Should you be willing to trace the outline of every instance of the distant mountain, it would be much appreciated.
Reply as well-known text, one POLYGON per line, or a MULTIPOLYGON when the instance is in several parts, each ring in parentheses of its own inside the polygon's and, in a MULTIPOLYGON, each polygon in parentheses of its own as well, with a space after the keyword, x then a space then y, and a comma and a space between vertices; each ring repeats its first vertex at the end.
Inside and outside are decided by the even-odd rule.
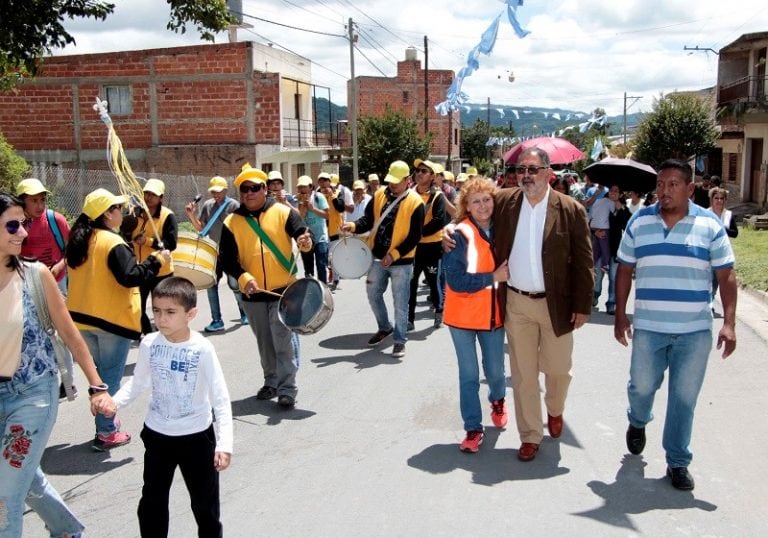
MULTIPOLYGON (((490 122, 492 126, 514 128, 516 136, 546 136, 570 126, 578 127, 578 125, 585 122, 591 117, 591 113, 567 109, 501 105, 490 104, 490 122)), ((325 98, 319 97, 314 100, 319 130, 326 131, 338 121, 347 119, 347 107, 334 104, 325 98)), ((462 126, 472 126, 477 119, 488 121, 489 114, 487 104, 469 103, 461 109, 462 126)), ((610 125, 609 134, 620 134, 623 129, 623 116, 608 116, 606 121, 610 125)), ((642 116, 642 113, 627 114, 627 124, 629 129, 635 127, 642 116)))

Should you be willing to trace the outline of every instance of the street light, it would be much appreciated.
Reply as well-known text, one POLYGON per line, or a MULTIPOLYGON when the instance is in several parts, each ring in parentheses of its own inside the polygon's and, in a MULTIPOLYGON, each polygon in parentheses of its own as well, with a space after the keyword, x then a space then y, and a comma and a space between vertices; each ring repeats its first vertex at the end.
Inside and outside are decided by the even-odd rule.
POLYGON ((688 47, 688 45, 684 46, 684 50, 693 51, 709 51, 715 54, 715 55, 719 55, 719 52, 711 48, 705 48, 697 46, 693 47, 688 47))

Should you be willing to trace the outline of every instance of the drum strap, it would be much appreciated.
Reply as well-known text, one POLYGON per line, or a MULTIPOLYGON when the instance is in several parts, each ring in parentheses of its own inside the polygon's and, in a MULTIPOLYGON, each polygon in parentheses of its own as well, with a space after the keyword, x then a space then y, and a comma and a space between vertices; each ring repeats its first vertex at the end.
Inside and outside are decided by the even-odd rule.
MULTIPOLYGON (((376 237, 376 233, 379 227, 385 218, 409 193, 409 189, 405 189, 395 200, 386 207, 380 216, 376 221, 373 226, 370 232, 369 237, 376 237)), ((373 199, 369 202, 373 204, 373 199)))
POLYGON ((275 256, 280 263, 290 274, 297 274, 297 269, 294 263, 294 258, 293 251, 289 261, 267 235, 259 225, 255 218, 251 216, 247 216, 246 221, 250 226, 254 230, 261 240, 275 256))
POLYGON ((210 230, 215 223, 218 218, 229 203, 229 197, 225 197, 225 198, 220 206, 208 222, 202 231, 201 230, 200 236, 205 237, 210 231, 210 230))

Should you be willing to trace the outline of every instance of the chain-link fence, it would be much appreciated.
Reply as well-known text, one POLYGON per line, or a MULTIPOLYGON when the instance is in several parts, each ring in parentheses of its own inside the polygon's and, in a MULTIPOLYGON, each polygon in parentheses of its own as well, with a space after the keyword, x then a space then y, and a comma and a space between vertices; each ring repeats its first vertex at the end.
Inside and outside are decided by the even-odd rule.
MULTIPOLYGON (((37 177, 52 193, 48 201, 48 206, 62 213, 69 219, 74 219, 80 214, 85 196, 90 192, 98 188, 104 188, 119 195, 118 182, 109 170, 90 170, 68 169, 50 165, 34 166, 28 177, 37 177)), ((150 177, 162 180, 167 188, 162 203, 174 212, 179 223, 188 222, 184 207, 200 193, 202 202, 209 197, 207 189, 210 176, 183 176, 167 174, 147 174, 135 172, 140 184, 144 185, 144 180, 150 177)))

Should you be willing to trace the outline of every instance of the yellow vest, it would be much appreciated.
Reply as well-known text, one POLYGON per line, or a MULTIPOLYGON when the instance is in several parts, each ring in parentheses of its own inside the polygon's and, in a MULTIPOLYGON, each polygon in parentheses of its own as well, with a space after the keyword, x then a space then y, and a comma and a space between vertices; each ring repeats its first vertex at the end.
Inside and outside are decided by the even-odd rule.
MULTIPOLYGON (((142 216, 138 218, 138 224, 132 234, 132 240, 141 235, 145 235, 146 241, 144 245, 140 245, 132 243, 134 253, 137 259, 137 263, 141 263, 145 261, 151 253, 157 251, 157 247, 151 246, 153 238, 152 226, 148 223, 147 215, 142 212, 142 216)), ((172 214, 172 211, 164 206, 161 206, 159 216, 152 219, 158 234, 162 235, 163 227, 168 216, 172 214)), ((160 277, 172 274, 174 271, 173 260, 171 259, 162 266, 157 276, 160 277)))
MULTIPOLYGON (((433 212, 432 210, 434 202, 437 198, 437 197, 442 195, 441 191, 434 189, 430 189, 424 193, 415 192, 420 196, 425 205, 426 211, 424 222, 425 225, 429 223, 433 217, 433 212), (434 193, 433 204, 427 205, 430 195, 434 193)), ((428 236, 423 236, 419 243, 433 243, 442 241, 442 226, 439 230, 428 236)))
POLYGON ((141 335, 140 314, 141 316, 139 287, 128 288, 121 285, 110 270, 107 263, 108 256, 114 247, 127 244, 120 236, 113 232, 101 229, 94 229, 89 245, 87 261, 76 268, 68 267, 69 283, 67 301, 68 309, 78 328, 86 330, 96 328, 131 339, 138 340, 141 335))
MULTIPOLYGON (((256 280, 260 289, 273 290, 285 287, 296 280, 281 263, 269 247, 261 241, 260 237, 249 224, 244 216, 236 213, 232 213, 226 217, 224 224, 233 234, 237 247, 239 264, 246 272, 240 277, 239 282, 241 292, 247 282, 252 279, 256 280)), ((292 260, 292 239, 285 231, 285 226, 292 209, 283 204, 276 203, 259 215, 258 224, 287 260, 292 260)))
MULTIPOLYGON (((411 190, 409 190, 407 195, 400 201, 395 220, 392 233, 392 238, 389 249, 387 253, 392 255, 395 261, 402 258, 412 258, 415 254, 415 248, 408 253, 402 256, 395 250, 407 237, 410 227, 411 216, 418 207, 423 204, 421 197, 416 193, 411 190)), ((372 201, 374 202, 373 213, 374 222, 377 221, 382 213, 387 197, 386 189, 382 188, 375 193, 372 201)), ((370 248, 372 249, 375 241, 375 233, 370 233, 367 239, 370 248)))
POLYGON ((328 203, 328 232, 329 236, 339 235, 341 226, 344 222, 344 212, 337 211, 333 205, 333 200, 341 194, 341 189, 330 194, 324 194, 328 203))

